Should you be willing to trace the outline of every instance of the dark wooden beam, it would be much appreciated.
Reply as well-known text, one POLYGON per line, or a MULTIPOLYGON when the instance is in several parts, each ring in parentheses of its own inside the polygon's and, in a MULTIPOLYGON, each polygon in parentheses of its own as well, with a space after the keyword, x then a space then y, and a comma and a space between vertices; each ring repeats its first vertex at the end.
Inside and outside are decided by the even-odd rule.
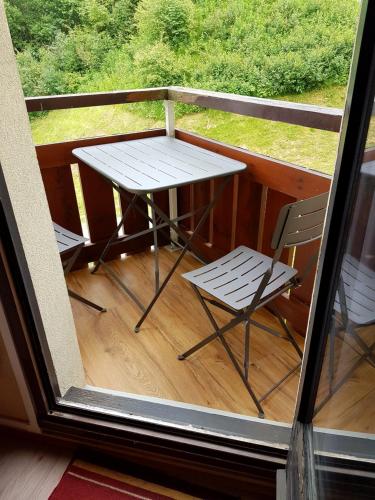
POLYGON ((95 106, 109 105, 131 103, 149 101, 162 100, 167 99, 168 92, 167 88, 162 87, 158 88, 142 89, 105 92, 77 94, 72 94, 48 96, 30 97, 25 98, 26 106, 28 112, 35 112, 60 109, 77 108, 95 106))
POLYGON ((33 112, 62 109, 120 104, 160 100, 166 99, 211 109, 220 110, 237 114, 254 117, 335 132, 339 132, 343 113, 342 109, 322 107, 311 105, 271 99, 267 99, 180 87, 161 87, 157 88, 105 92, 32 97, 25 98, 28 113, 33 112))
POLYGON ((168 99, 173 101, 186 103, 210 109, 214 109, 242 115, 255 117, 273 121, 277 121, 334 132, 339 132, 343 113, 342 109, 324 107, 271 99, 266 99, 225 93, 201 90, 179 87, 168 87, 168 99))

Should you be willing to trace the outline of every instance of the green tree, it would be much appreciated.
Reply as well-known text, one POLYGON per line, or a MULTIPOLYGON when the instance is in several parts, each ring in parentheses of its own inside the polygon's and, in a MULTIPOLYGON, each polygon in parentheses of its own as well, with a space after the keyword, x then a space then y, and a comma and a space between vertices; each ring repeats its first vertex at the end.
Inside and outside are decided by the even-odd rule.
POLYGON ((80 23, 80 0, 5 0, 5 4, 8 21, 15 49, 19 51, 29 47, 34 50, 53 42, 58 32, 67 33, 71 28, 80 23))

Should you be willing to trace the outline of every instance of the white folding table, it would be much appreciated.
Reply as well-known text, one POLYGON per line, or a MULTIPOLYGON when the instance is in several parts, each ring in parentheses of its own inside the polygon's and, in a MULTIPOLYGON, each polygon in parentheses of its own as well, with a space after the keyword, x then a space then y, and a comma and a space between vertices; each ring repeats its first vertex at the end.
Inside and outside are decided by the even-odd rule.
POLYGON ((160 136, 73 149, 73 155, 105 177, 120 194, 122 198, 129 202, 120 222, 107 243, 92 272, 96 272, 100 265, 104 265, 110 274, 138 305, 144 313, 134 328, 137 332, 189 248, 194 251, 192 241, 198 232, 232 176, 246 169, 246 164, 223 156, 177 139, 173 137, 160 136), (129 213, 132 208, 139 210, 152 226, 138 233, 124 236, 123 241, 135 238, 153 231, 154 241, 155 286, 156 292, 150 304, 145 308, 136 296, 105 263, 104 259, 111 245, 115 240, 129 213), (172 219, 160 209, 154 201, 153 193, 220 177, 223 179, 210 202, 205 206, 172 219), (159 285, 158 239, 157 232, 168 227, 176 233, 184 243, 180 254, 162 284, 159 285), (192 234, 188 237, 178 228, 178 222, 199 212, 203 212, 192 234), (138 199, 142 199, 151 210, 152 217, 136 203, 138 199))

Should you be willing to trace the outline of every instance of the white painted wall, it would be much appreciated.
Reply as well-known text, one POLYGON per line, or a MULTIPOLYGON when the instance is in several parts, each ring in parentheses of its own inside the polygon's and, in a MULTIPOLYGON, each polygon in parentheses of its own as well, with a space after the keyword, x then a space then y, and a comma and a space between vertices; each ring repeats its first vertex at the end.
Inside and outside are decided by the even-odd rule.
POLYGON ((0 0, 0 161, 29 269, 48 342, 61 394, 65 393, 70 386, 84 386, 84 373, 78 345, 72 313, 56 243, 42 180, 33 144, 29 122, 4 9, 4 2, 0 0))

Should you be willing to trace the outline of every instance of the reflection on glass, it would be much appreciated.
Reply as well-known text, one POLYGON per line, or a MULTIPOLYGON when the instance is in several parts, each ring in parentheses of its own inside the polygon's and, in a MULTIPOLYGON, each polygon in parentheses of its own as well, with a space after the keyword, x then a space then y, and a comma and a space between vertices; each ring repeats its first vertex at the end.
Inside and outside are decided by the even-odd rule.
POLYGON ((373 147, 374 131, 374 120, 367 139, 368 144, 360 174, 360 182, 347 245, 343 260, 332 316, 332 324, 328 339, 315 412, 314 424, 321 427, 367 433, 374 433, 375 429, 375 198, 374 194, 375 180, 375 151, 373 147))

